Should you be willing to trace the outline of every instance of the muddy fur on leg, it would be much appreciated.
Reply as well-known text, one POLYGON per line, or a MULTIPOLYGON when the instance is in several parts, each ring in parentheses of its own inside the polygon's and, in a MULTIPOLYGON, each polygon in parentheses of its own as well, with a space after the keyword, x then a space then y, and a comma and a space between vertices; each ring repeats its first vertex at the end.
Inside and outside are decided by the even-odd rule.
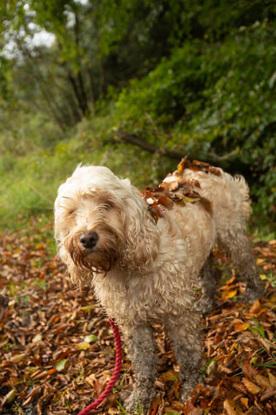
POLYGON ((195 304, 194 309, 199 312, 206 314, 212 311, 216 303, 216 289, 221 275, 217 268, 215 258, 211 253, 201 270, 200 274, 202 279, 202 294, 199 300, 195 304))
POLYGON ((244 299, 249 302, 250 302, 262 296, 264 291, 264 288, 259 276, 251 244, 245 233, 240 230, 231 229, 223 235, 219 236, 219 244, 229 256, 235 270, 241 281, 246 282, 246 290, 244 295, 244 299))
POLYGON ((200 374, 200 369, 202 361, 203 343, 203 336, 202 317, 200 313, 196 312, 191 313, 190 309, 186 315, 174 320, 169 318, 165 325, 168 335, 171 341, 175 356, 180 368, 181 398, 183 401, 187 399, 190 393, 199 380, 200 374))
POLYGON ((157 354, 153 331, 152 327, 145 325, 134 326, 128 328, 123 326, 124 337, 128 346, 128 355, 131 360, 134 373, 135 386, 133 391, 126 401, 125 403, 127 411, 132 412, 142 407, 145 410, 147 410, 155 393, 154 386, 156 375, 156 363, 157 354))

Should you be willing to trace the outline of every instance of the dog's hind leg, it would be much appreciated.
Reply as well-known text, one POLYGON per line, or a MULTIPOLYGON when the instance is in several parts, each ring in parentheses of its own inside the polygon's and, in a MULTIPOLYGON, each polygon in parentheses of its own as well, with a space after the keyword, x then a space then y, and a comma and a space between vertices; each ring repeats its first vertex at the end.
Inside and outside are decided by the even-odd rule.
POLYGON ((202 334, 201 313, 194 313, 190 311, 184 311, 185 315, 173 318, 169 318, 165 325, 166 330, 172 344, 177 362, 180 367, 181 397, 183 401, 187 399, 194 386, 198 383, 199 380, 203 346, 202 341, 202 334))
POLYGON ((246 235, 244 231, 240 229, 236 232, 232 229, 220 237, 220 245, 223 247, 230 257, 232 263, 237 273, 241 280, 246 283, 246 289, 245 296, 249 302, 259 297, 263 294, 263 285, 259 277, 259 276, 251 244, 249 239, 246 235))
POLYGON ((217 284, 219 279, 219 275, 218 270, 215 264, 214 258, 211 253, 206 261, 200 272, 201 281, 202 287, 202 294, 199 300, 195 304, 195 310, 203 313, 204 314, 209 313, 213 308, 215 304, 215 299, 217 284))
POLYGON ((156 361, 157 351, 152 328, 150 326, 142 325, 135 325, 132 327, 123 328, 127 342, 128 354, 131 361, 134 374, 135 382, 134 390, 133 391, 126 401, 126 408, 131 413, 141 409, 146 411, 148 408, 155 393, 154 386, 156 375, 156 361))

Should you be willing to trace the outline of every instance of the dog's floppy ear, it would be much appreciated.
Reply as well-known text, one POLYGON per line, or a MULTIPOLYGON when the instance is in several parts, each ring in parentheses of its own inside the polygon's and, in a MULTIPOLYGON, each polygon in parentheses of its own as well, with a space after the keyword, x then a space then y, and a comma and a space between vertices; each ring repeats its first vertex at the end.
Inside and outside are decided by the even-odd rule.
POLYGON ((128 198, 124 206, 124 218, 126 241, 126 250, 124 253, 124 259, 128 267, 140 268, 147 267, 151 262, 155 260, 159 250, 160 236, 157 227, 148 211, 147 206, 137 189, 130 185, 131 187, 131 197, 128 198))

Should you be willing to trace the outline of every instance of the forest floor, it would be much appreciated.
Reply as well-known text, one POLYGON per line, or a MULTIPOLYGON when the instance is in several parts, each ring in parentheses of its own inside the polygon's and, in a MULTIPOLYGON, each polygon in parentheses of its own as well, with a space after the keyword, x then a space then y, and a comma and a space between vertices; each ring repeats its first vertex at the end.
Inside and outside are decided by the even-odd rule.
MULTIPOLYGON (((28 230, 2 234, 0 240, 0 414, 5 415, 64 415, 75 414, 99 395, 110 377, 114 362, 113 339, 104 312, 96 302, 91 291, 75 288, 66 278, 65 269, 51 251, 47 242, 50 232, 50 225, 43 226, 35 222, 28 230)), ((179 390, 178 371, 168 342, 164 337, 162 329, 158 326, 156 338, 160 354, 159 374, 156 384, 158 394, 150 409, 150 415, 164 414, 169 415, 219 415, 272 415, 276 413, 276 387, 275 326, 276 284, 273 278, 276 268, 276 240, 255 243, 255 250, 261 278, 266 286, 265 297, 249 305, 236 300, 244 288, 226 266, 224 257, 219 255, 218 260, 224 272, 223 282, 218 291, 218 307, 205 318, 206 333, 205 342, 206 363, 202 369, 203 382, 194 389, 190 400, 183 405, 179 400, 179 390)), ((130 390, 133 380, 129 361, 124 357, 122 377, 98 413, 113 415, 126 413, 120 400, 120 391, 130 390)))

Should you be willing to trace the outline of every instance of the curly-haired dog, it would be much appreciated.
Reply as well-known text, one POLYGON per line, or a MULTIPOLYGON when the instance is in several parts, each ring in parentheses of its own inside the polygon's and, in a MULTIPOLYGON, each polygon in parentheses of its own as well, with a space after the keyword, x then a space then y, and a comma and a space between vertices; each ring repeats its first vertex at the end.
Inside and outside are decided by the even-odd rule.
POLYGON ((156 371, 156 353, 152 327, 154 322, 161 322, 173 343, 175 355, 180 367, 180 376, 182 384, 182 398, 185 399, 198 380, 202 351, 202 313, 211 301, 208 296, 212 295, 213 285, 208 258, 216 242, 229 253, 232 261, 241 278, 247 285, 246 296, 251 299, 260 294, 261 290, 254 259, 245 231, 246 221, 250 213, 248 188, 243 177, 233 177, 219 169, 202 163, 183 160, 176 172, 169 175, 156 190, 146 190, 143 195, 126 179, 117 178, 107 167, 93 166, 79 166, 68 180, 60 186, 55 204, 55 231, 60 257, 67 266, 71 277, 78 281, 84 280, 93 284, 96 295, 108 314, 118 322, 126 339, 135 377, 135 388, 128 400, 128 409, 133 410, 138 403, 147 408, 153 396, 156 371))

